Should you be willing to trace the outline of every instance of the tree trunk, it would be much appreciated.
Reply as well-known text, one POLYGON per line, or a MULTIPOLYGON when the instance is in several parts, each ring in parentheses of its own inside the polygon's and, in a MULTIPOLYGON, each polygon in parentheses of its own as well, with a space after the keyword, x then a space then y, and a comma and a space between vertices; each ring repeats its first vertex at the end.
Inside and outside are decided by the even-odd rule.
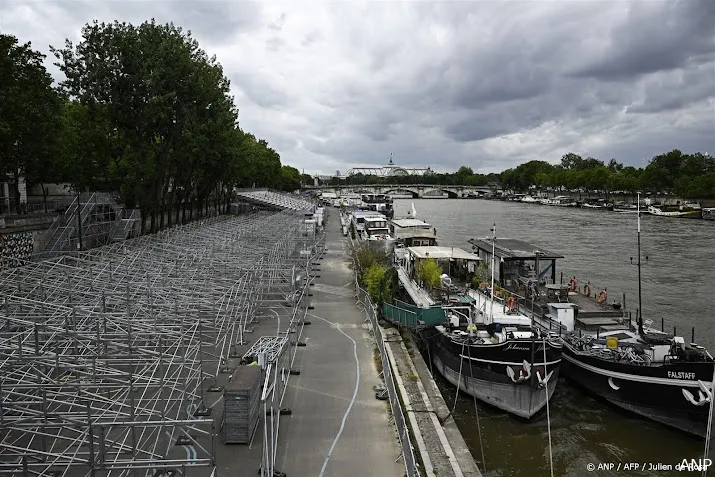
POLYGON ((177 225, 184 223, 184 220, 180 217, 182 217, 181 212, 183 210, 185 214, 185 191, 182 187, 182 189, 177 191, 176 200, 177 211, 176 220, 177 225))
POLYGON ((145 213, 145 209, 140 209, 141 219, 141 227, 140 234, 143 235, 145 234, 145 229, 147 217, 147 214, 145 213))
POLYGON ((44 185, 44 183, 40 183, 42 190, 43 196, 44 212, 46 213, 48 212, 47 201, 48 190, 44 185))
MULTIPOLYGON (((15 192, 16 208, 15 213, 20 213, 20 198, 21 196, 19 188, 19 169, 15 168, 13 175, 14 176, 15 192)), ((12 203, 11 205, 11 212, 12 210, 12 203)))
POLYGON ((169 201, 167 205, 167 210, 168 214, 167 219, 167 227, 171 229, 172 223, 172 219, 174 215, 174 210, 175 192, 175 188, 176 184, 174 183, 171 192, 169 195, 169 201))
MULTIPOLYGON (((165 217, 165 213, 167 209, 166 204, 166 197, 168 189, 170 182, 168 179, 166 183, 162 189, 161 202, 160 211, 161 209, 160 229, 164 230, 165 217)), ((170 216, 168 219, 168 225, 171 226, 171 221, 170 216)), ((169 208, 169 216, 171 213, 169 208)))

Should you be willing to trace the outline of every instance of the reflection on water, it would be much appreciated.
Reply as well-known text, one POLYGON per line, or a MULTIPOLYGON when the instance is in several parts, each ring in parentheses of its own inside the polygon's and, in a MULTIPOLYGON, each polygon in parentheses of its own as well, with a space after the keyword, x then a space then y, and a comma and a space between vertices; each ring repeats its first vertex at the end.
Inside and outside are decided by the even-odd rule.
MULTIPOLYGON (((496 223, 498 237, 521 239, 560 253, 566 257, 557 262, 557 278, 563 271, 564 281, 573 275, 581 282, 590 281, 594 288, 607 288, 611 298, 625 295, 627 308, 635 312, 637 306, 637 268, 629 263, 632 256, 637 261, 636 216, 597 210, 586 210, 481 200, 395 200, 396 217, 405 216, 413 201, 419 217, 437 227, 441 245, 458 247, 469 250, 468 238, 490 236, 491 224, 496 223)), ((561 379, 550 404, 552 447, 555 476, 652 476, 677 475, 682 473, 635 471, 587 471, 586 464, 604 462, 645 462, 675 464, 685 459, 702 457, 703 441, 616 410, 561 379)), ((694 326, 696 341, 715 351, 715 264, 712 259, 715 248, 715 222, 645 216, 642 220, 642 273, 644 318, 653 320, 653 326, 660 328, 662 319, 666 330, 672 332, 674 327, 689 340, 694 326)), ((487 476, 512 477, 549 475, 547 421, 545 412, 533 420, 524 421, 481 404, 479 408, 486 463, 487 476)), ((481 454, 472 397, 463 394, 456 400, 455 419, 474 457, 479 460, 481 454)), ((437 377, 446 402, 452 407, 457 389, 437 377)))

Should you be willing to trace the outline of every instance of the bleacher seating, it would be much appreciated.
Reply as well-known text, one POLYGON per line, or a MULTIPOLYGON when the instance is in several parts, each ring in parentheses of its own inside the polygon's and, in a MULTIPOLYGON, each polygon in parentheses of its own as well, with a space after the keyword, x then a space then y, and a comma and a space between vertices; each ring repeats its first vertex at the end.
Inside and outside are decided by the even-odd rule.
POLYGON ((283 209, 298 211, 312 211, 315 206, 312 202, 301 197, 289 194, 266 190, 250 190, 246 191, 237 191, 238 198, 242 198, 252 202, 256 202, 283 209))

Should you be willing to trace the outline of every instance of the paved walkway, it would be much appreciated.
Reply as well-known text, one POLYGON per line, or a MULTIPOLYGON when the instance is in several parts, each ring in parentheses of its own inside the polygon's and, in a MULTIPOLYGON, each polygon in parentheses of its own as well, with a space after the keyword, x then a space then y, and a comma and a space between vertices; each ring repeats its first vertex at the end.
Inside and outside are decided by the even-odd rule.
POLYGON ((299 348, 294 368, 300 369, 301 374, 291 377, 282 406, 292 409, 292 415, 281 419, 280 438, 276 468, 290 476, 315 476, 348 477, 359 476, 402 477, 405 471, 402 460, 395 461, 400 451, 394 427, 389 421, 386 402, 375 399, 373 386, 381 382, 374 364, 373 353, 374 341, 368 330, 364 315, 356 306, 353 291, 353 275, 345 249, 345 242, 339 230, 339 218, 334 212, 328 222, 325 254, 316 284, 312 289, 314 308, 308 318, 313 324, 305 327, 302 339, 307 343, 307 347, 299 348))

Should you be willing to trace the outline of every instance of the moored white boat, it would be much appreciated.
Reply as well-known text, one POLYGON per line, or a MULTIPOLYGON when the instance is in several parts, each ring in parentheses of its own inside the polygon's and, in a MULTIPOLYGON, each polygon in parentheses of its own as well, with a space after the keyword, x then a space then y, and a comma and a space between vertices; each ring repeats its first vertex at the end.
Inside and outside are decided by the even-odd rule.
POLYGON ((665 217, 688 218, 702 218, 702 209, 698 204, 688 203, 672 206, 662 205, 652 205, 648 207, 648 211, 651 215, 665 217))

